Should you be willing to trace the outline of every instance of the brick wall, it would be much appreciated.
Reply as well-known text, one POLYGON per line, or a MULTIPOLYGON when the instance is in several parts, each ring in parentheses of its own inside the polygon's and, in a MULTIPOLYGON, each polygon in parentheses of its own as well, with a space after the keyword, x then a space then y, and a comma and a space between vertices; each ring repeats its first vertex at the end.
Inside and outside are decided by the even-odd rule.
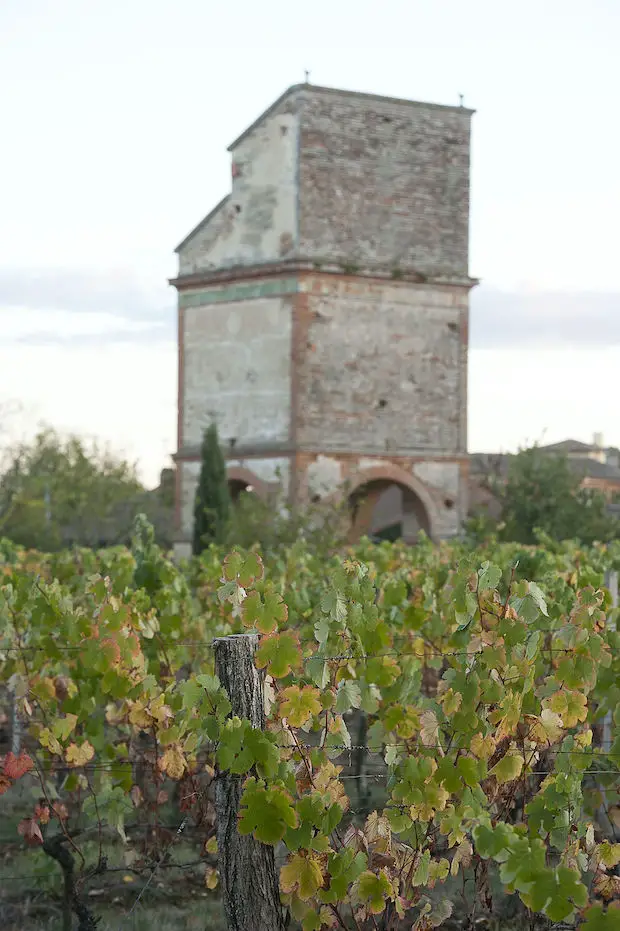
POLYGON ((466 451, 465 422, 463 416, 466 349, 463 345, 463 321, 467 315, 468 290, 456 287, 430 287, 363 279, 316 275, 303 279, 304 315, 299 325, 297 353, 295 362, 297 385, 296 416, 296 439, 300 448, 417 455, 422 453, 460 455, 466 451))
POLYGON ((231 145, 232 191, 179 247, 180 275, 295 258, 359 268, 410 269, 431 276, 466 279, 468 272, 469 177, 471 111, 304 85, 292 88, 231 145))
POLYGON ((446 108, 309 87, 304 91, 301 115, 299 183, 300 189, 300 255, 331 261, 416 269, 427 274, 444 274, 463 277, 468 275, 470 111, 459 108, 446 108))
POLYGON ((366 495, 377 486, 380 491, 393 481, 418 497, 428 519, 432 535, 436 538, 450 537, 457 533, 460 524, 466 515, 468 491, 468 470, 466 458, 450 459, 415 458, 406 456, 364 456, 352 453, 299 452, 296 458, 296 467, 301 495, 307 498, 337 496, 344 486, 354 487, 360 480, 369 479, 369 484, 363 489, 366 495))

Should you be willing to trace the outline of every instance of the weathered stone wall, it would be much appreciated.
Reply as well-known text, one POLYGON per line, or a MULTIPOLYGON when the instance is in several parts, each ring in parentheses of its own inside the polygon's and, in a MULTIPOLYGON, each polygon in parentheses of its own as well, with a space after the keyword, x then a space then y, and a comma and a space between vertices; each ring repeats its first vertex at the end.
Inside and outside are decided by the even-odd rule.
POLYGON ((232 152, 232 192, 179 251, 179 275, 240 265, 253 265, 289 257, 296 249, 298 224, 297 211, 298 116, 290 110, 295 108, 289 102, 273 113, 242 139, 232 152))
POLYGON ((332 263, 338 261, 353 265, 416 269, 422 273, 464 277, 468 274, 469 177, 471 112, 465 109, 433 106, 310 87, 303 91, 300 136, 300 254, 332 263))
POLYGON ((471 110, 411 102, 303 85, 291 89, 232 145, 232 191, 179 247, 179 275, 296 258, 356 268, 407 270, 459 280, 468 276, 469 175, 471 110))
POLYGON ((424 502, 435 537, 454 535, 465 514, 467 495, 467 406, 468 248, 470 111, 301 85, 289 90, 232 145, 232 191, 179 248, 179 276, 196 275, 179 283, 180 334, 179 524, 184 537, 191 533, 193 500, 199 465, 194 459, 204 429, 214 416, 229 455, 245 456, 236 466, 251 469, 264 482, 273 483, 277 467, 294 498, 337 495, 347 480, 362 473, 382 482, 394 481, 424 502))
POLYGON ((299 485, 303 497, 310 499, 314 497, 324 498, 332 496, 336 498, 347 488, 363 489, 365 494, 377 486, 380 493, 391 484, 396 484, 408 494, 417 497, 428 518, 431 532, 436 539, 454 536, 466 515, 468 478, 465 458, 418 459, 405 456, 365 456, 352 453, 306 453, 298 453, 296 465, 299 485))
MULTIPOLYGON (((193 515, 195 495, 200 471, 200 461, 193 460, 179 463, 180 509, 180 519, 179 536, 185 540, 191 539, 193 531, 193 515)), ((258 479, 270 484, 280 484, 284 492, 288 487, 290 472, 290 462, 288 458, 277 457, 263 459, 231 460, 227 462, 228 469, 241 465, 254 474, 258 479)))
POLYGON ((291 415, 291 298, 285 295, 255 296, 274 288, 277 283, 251 285, 246 299, 233 299, 242 293, 235 287, 183 293, 181 297, 182 308, 182 373, 181 377, 182 413, 181 448, 200 445, 203 432, 212 419, 216 419, 223 444, 244 447, 260 444, 285 444, 289 438, 291 415))
POLYGON ((379 454, 463 454, 466 449, 466 426, 463 414, 466 355, 463 332, 466 325, 468 297, 466 289, 422 286, 319 275, 305 278, 301 285, 305 298, 303 313, 298 313, 296 372, 296 437, 299 448, 379 454))

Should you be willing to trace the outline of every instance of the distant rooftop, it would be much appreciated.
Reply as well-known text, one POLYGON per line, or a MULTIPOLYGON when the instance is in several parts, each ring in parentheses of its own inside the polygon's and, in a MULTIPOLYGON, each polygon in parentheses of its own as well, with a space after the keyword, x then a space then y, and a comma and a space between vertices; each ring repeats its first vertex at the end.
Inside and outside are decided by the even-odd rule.
MULTIPOLYGON (((620 481, 620 451, 613 447, 604 448, 597 445, 584 443, 576 440, 569 439, 538 448, 544 453, 568 456, 570 467, 576 472, 585 477, 607 479, 620 481), (593 458, 593 454, 602 453, 603 459, 593 458)), ((471 453, 470 458, 470 475, 494 475, 498 478, 507 477, 509 465, 512 454, 508 453, 471 453)))

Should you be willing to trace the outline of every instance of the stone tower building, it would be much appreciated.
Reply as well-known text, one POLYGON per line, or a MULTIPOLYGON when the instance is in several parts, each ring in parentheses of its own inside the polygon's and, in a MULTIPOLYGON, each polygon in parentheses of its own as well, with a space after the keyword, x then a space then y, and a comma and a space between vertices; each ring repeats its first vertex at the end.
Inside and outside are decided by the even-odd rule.
POLYGON ((281 483, 293 501, 348 493, 352 496, 355 533, 372 532, 395 526, 402 535, 413 537, 421 526, 435 539, 455 535, 465 513, 467 481, 467 367, 469 290, 476 283, 468 275, 469 182, 471 110, 306 85, 292 86, 232 144, 232 190, 178 246, 178 278, 179 386, 177 473, 178 552, 185 552, 191 539, 193 500, 199 468, 199 447, 203 431, 215 417, 225 447, 233 490, 249 486, 261 495, 281 483))

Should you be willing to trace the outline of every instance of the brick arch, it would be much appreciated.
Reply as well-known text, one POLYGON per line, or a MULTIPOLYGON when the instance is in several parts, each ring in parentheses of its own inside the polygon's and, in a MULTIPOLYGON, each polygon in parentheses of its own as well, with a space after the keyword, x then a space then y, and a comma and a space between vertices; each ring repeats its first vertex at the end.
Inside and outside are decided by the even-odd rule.
MULTIPOLYGON (((419 509, 417 513, 420 524, 431 539, 436 539, 435 516, 435 504, 428 489, 420 479, 410 472, 392 463, 388 463, 356 471, 351 475, 346 483, 346 493, 349 500, 359 494, 364 487, 375 488, 382 491, 392 483, 410 491, 417 501, 419 509)), ((369 504, 370 509, 376 501, 369 504)))
POLYGON ((246 487, 250 485, 258 497, 264 500, 268 497, 271 485, 258 477, 253 471, 245 467, 237 466, 227 467, 227 479, 229 484, 242 484, 246 487))

